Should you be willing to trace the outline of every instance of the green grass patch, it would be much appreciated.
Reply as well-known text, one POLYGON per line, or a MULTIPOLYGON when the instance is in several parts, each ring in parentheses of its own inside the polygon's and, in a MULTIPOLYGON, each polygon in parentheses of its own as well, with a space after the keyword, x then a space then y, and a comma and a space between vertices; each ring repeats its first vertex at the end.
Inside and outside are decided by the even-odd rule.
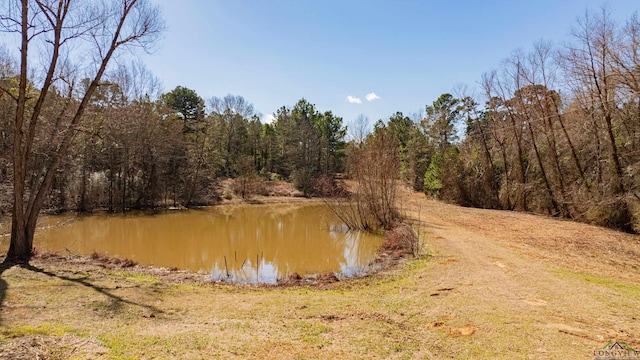
POLYGON ((61 336, 71 332, 71 328, 66 326, 61 326, 48 323, 43 323, 35 326, 26 325, 8 328, 0 331, 3 338, 14 338, 29 335, 61 336))
POLYGON ((330 345, 330 337, 328 333, 330 333, 332 329, 328 326, 322 324, 314 323, 303 321, 298 321, 293 324, 293 328, 297 331, 299 335, 299 339, 305 343, 321 348, 330 345))
POLYGON ((157 276, 144 273, 132 272, 124 270, 110 270, 105 273, 113 278, 117 279, 121 279, 133 284, 144 285, 152 285, 161 282, 157 276))
POLYGON ((567 269, 558 269, 554 271, 558 274, 568 277, 581 280, 599 286, 601 286, 627 296, 640 297, 640 285, 620 280, 610 278, 602 276, 598 276, 582 273, 567 269))
POLYGON ((206 352, 214 349, 216 345, 214 340, 209 335, 200 333, 189 333, 183 332, 170 335, 151 335, 143 336, 129 332, 124 333, 111 333, 103 334, 98 337, 101 343, 111 350, 111 357, 119 359, 135 359, 144 358, 154 354, 153 359, 157 356, 160 358, 178 358, 192 352, 206 352))

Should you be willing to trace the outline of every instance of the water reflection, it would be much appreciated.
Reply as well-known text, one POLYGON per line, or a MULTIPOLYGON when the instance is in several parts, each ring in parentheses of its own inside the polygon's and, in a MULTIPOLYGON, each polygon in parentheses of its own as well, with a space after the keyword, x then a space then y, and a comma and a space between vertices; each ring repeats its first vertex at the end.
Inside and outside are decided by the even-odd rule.
MULTIPOLYGON (((155 215, 132 214, 120 215, 96 215, 80 217, 70 225, 45 229, 36 234, 35 247, 63 253, 67 251, 86 255, 96 252, 131 259, 142 264, 209 272, 214 279, 238 282, 261 282, 274 283, 278 279, 296 273, 302 275, 313 273, 334 272, 352 276, 367 270, 382 239, 366 233, 345 231, 343 227, 324 205, 280 205, 229 206, 195 210, 178 211, 155 215)), ((58 221, 68 221, 68 217, 61 217, 58 221)))

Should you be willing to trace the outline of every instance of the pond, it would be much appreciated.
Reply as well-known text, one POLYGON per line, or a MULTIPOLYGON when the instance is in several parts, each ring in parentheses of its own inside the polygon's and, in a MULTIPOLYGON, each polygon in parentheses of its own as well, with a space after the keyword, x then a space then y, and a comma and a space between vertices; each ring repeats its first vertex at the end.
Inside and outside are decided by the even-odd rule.
POLYGON ((368 233, 347 230, 324 204, 273 204, 261 205, 220 206, 193 210, 177 210, 153 215, 138 213, 129 213, 121 215, 56 216, 46 219, 47 226, 53 222, 61 225, 42 228, 37 231, 34 241, 34 247, 64 254, 69 252, 88 256, 94 252, 133 260, 139 264, 183 269, 210 274, 213 280, 274 283, 293 274, 305 275, 330 272, 348 276, 354 276, 368 271, 382 242, 382 238, 368 233))

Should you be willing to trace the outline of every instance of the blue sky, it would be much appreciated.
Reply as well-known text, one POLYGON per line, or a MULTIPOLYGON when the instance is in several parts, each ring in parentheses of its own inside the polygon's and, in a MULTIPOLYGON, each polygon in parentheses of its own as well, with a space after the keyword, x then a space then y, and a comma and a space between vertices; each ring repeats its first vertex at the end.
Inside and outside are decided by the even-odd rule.
MULTIPOLYGON (((166 92, 179 85, 194 89, 205 99, 228 94, 241 95, 265 116, 284 105, 291 106, 303 97, 315 104, 320 111, 331 110, 348 124, 362 113, 373 122, 380 118, 386 119, 396 111, 415 113, 461 83, 474 90, 483 73, 499 66, 501 60, 518 48, 529 49, 535 41, 542 39, 559 44, 566 39, 571 28, 586 10, 599 11, 603 1, 577 0, 493 1, 315 0, 151 0, 161 6, 167 26, 167 32, 154 54, 141 56, 148 68, 161 80, 166 92)), ((640 1, 615 0, 608 3, 613 20, 624 21, 640 7, 640 1)))

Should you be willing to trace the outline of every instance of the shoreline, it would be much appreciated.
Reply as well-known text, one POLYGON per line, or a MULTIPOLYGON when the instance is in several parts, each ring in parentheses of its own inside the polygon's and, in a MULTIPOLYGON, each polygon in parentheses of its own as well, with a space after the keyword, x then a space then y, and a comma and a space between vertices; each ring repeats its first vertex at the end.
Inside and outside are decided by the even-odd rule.
MULTIPOLYGON (((222 284, 234 286, 267 287, 288 287, 304 285, 309 286, 324 286, 336 282, 348 281, 371 276, 383 271, 392 270, 400 263, 415 257, 405 254, 399 249, 390 248, 384 244, 388 240, 386 236, 375 257, 363 272, 353 276, 348 276, 333 272, 306 274, 302 275, 295 273, 277 279, 276 283, 258 282, 240 283, 229 281, 212 279, 211 274, 201 271, 197 272, 192 270, 151 265, 139 264, 130 259, 110 256, 106 254, 96 253, 88 255, 75 254, 67 249, 68 253, 34 249, 35 253, 30 263, 40 263, 70 268, 100 267, 109 270, 117 270, 140 274, 152 275, 168 281, 180 283, 217 284, 222 284)), ((279 204, 320 204, 326 201, 325 197, 308 198, 304 197, 280 196, 255 196, 250 199, 239 199, 225 200, 213 205, 189 208, 169 208, 156 210, 162 212, 203 209, 230 206, 245 206, 279 204)), ((120 215, 124 213, 111 213, 100 211, 97 212, 75 213, 77 217, 103 213, 109 215, 120 215)), ((11 234, 0 234, 0 244, 8 246, 3 240, 11 234)), ((65 224, 44 226, 39 229, 44 229, 54 226, 61 226, 65 224)), ((134 210, 123 214, 139 211, 134 210)), ((138 210, 143 213, 148 210, 138 210)), ((0 259, 5 259, 3 254, 0 259)), ((44 218, 51 215, 43 215, 44 218)))

